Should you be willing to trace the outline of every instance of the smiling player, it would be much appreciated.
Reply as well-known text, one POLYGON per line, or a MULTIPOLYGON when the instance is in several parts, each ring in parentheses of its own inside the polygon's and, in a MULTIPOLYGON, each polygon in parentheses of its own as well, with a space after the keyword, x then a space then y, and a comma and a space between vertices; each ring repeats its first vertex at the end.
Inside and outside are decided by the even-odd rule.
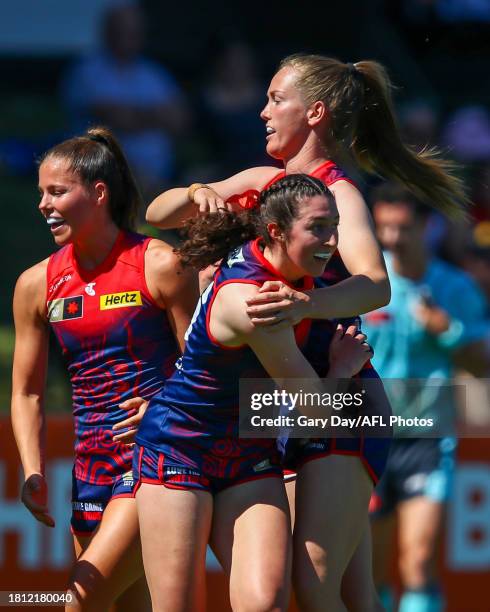
POLYGON ((65 358, 72 385, 76 440, 73 479, 71 524, 77 557, 69 583, 80 608, 107 607, 132 586, 119 601, 123 609, 145 609, 149 599, 144 581, 131 470, 132 452, 130 444, 145 408, 135 396, 147 399, 161 389, 183 344, 183 334, 198 296, 195 275, 181 270, 170 246, 131 231, 140 197, 120 147, 106 128, 93 128, 84 135, 58 144, 43 156, 39 169, 40 210, 59 249, 50 257, 25 271, 18 280, 14 297, 16 340, 13 373, 12 421, 25 475, 21 499, 37 520, 49 526, 54 526, 47 504, 48 495, 44 471, 44 414, 43 399, 48 357, 49 327, 53 330, 65 358))

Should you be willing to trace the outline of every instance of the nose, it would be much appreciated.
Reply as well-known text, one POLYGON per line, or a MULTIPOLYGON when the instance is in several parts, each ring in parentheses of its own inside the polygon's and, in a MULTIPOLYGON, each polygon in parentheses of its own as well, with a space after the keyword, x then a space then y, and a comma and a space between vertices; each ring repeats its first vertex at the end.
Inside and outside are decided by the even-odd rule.
POLYGON ((326 239, 324 243, 327 247, 333 248, 337 247, 338 243, 338 231, 336 230, 330 233, 326 239))
POLYGON ((269 106, 269 102, 267 102, 260 114, 260 118, 264 121, 268 121, 270 118, 269 106))
POLYGON ((49 199, 49 195, 45 192, 42 196, 38 206, 38 208, 42 214, 43 213, 48 210, 50 206, 49 199))

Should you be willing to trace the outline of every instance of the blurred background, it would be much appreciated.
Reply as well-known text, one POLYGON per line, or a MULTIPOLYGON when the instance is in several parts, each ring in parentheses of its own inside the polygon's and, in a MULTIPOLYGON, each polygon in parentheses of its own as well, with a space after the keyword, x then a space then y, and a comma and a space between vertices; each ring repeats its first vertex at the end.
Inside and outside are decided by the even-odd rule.
MULTIPOLYGON (((133 167, 147 202, 170 186, 218 180, 249 166, 270 163, 265 154, 265 129, 258 115, 264 104, 266 87, 281 57, 299 51, 322 53, 347 61, 375 58, 386 66, 395 86, 394 97, 405 140, 417 148, 436 146, 459 163, 473 204, 468 224, 455 227, 436 214, 431 217, 425 237, 430 251, 471 274, 489 303, 490 290, 490 0, 358 0, 304 5, 271 1, 266 4, 240 0, 224 5, 220 3, 96 0, 19 0, 1 5, 0 36, 0 200, 3 213, 0 244, 3 290, 0 294, 0 415, 8 412, 13 341, 11 302, 16 277, 26 268, 52 253, 52 240, 38 212, 36 158, 50 146, 99 122, 109 125, 118 136, 133 167)), ((70 414, 69 384, 53 345, 46 404, 49 413, 70 414)), ((490 526, 487 521, 483 553, 463 571, 488 574, 490 566, 490 526)), ((489 414, 488 394, 479 395, 475 419, 488 424, 489 414)), ((378 181, 359 180, 367 199, 378 181)), ((484 478, 490 496, 490 470, 484 478)))

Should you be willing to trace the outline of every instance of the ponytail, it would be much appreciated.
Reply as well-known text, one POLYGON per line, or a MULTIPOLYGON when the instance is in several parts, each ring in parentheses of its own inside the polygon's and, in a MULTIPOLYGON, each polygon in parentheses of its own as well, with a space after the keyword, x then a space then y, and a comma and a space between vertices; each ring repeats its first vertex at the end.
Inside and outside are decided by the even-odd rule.
POLYGON ((361 168, 368 172, 375 172, 386 178, 400 182, 413 192, 416 197, 452 218, 465 217, 465 205, 467 201, 462 182, 455 174, 456 164, 439 157, 436 149, 426 149, 418 153, 403 143, 395 118, 390 91, 391 85, 385 69, 378 63, 371 61, 362 61, 354 64, 364 83, 364 100, 359 112, 357 127, 351 146, 352 151, 361 168))
POLYGON ((418 153, 403 143, 396 121, 391 96, 391 84, 385 69, 379 63, 372 61, 362 61, 352 64, 321 56, 297 54, 284 59, 278 68, 292 67, 297 73, 296 85, 307 105, 319 100, 324 102, 330 119, 327 126, 326 145, 339 153, 349 149, 360 167, 367 172, 379 174, 385 178, 401 182, 422 201, 452 218, 465 218, 466 196, 462 182, 456 175, 457 165, 441 158, 436 149, 426 149, 418 153))
POLYGON ((112 219, 119 228, 126 230, 134 229, 136 223, 138 210, 142 203, 142 199, 128 163, 118 142, 109 129, 102 127, 95 127, 88 130, 85 135, 69 139, 53 147, 44 154, 40 161, 41 165, 46 159, 53 158, 65 159, 68 163, 70 170, 79 176, 82 181, 87 185, 99 180, 103 181, 107 185, 109 193, 109 212, 112 219))

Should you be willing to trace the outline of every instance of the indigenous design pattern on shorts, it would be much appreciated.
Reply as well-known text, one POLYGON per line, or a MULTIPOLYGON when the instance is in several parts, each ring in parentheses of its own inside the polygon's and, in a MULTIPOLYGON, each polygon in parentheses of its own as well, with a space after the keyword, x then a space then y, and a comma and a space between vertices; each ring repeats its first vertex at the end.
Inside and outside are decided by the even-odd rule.
POLYGON ((275 440, 267 441, 268 445, 256 446, 257 440, 228 439, 216 441, 213 447, 206 452, 191 446, 180 446, 180 450, 164 445, 158 450, 136 445, 133 460, 133 471, 137 489, 141 483, 162 484, 168 488, 203 490, 215 494, 229 487, 249 481, 270 477, 282 477, 282 469, 279 455, 275 449, 275 440))
POLYGON ((98 527, 102 519, 103 512, 111 500, 118 498, 134 498, 134 483, 132 471, 129 471, 124 474, 115 477, 112 485, 98 485, 89 483, 76 478, 75 473, 72 474, 72 505, 71 530, 75 535, 86 536, 91 536, 98 527))

